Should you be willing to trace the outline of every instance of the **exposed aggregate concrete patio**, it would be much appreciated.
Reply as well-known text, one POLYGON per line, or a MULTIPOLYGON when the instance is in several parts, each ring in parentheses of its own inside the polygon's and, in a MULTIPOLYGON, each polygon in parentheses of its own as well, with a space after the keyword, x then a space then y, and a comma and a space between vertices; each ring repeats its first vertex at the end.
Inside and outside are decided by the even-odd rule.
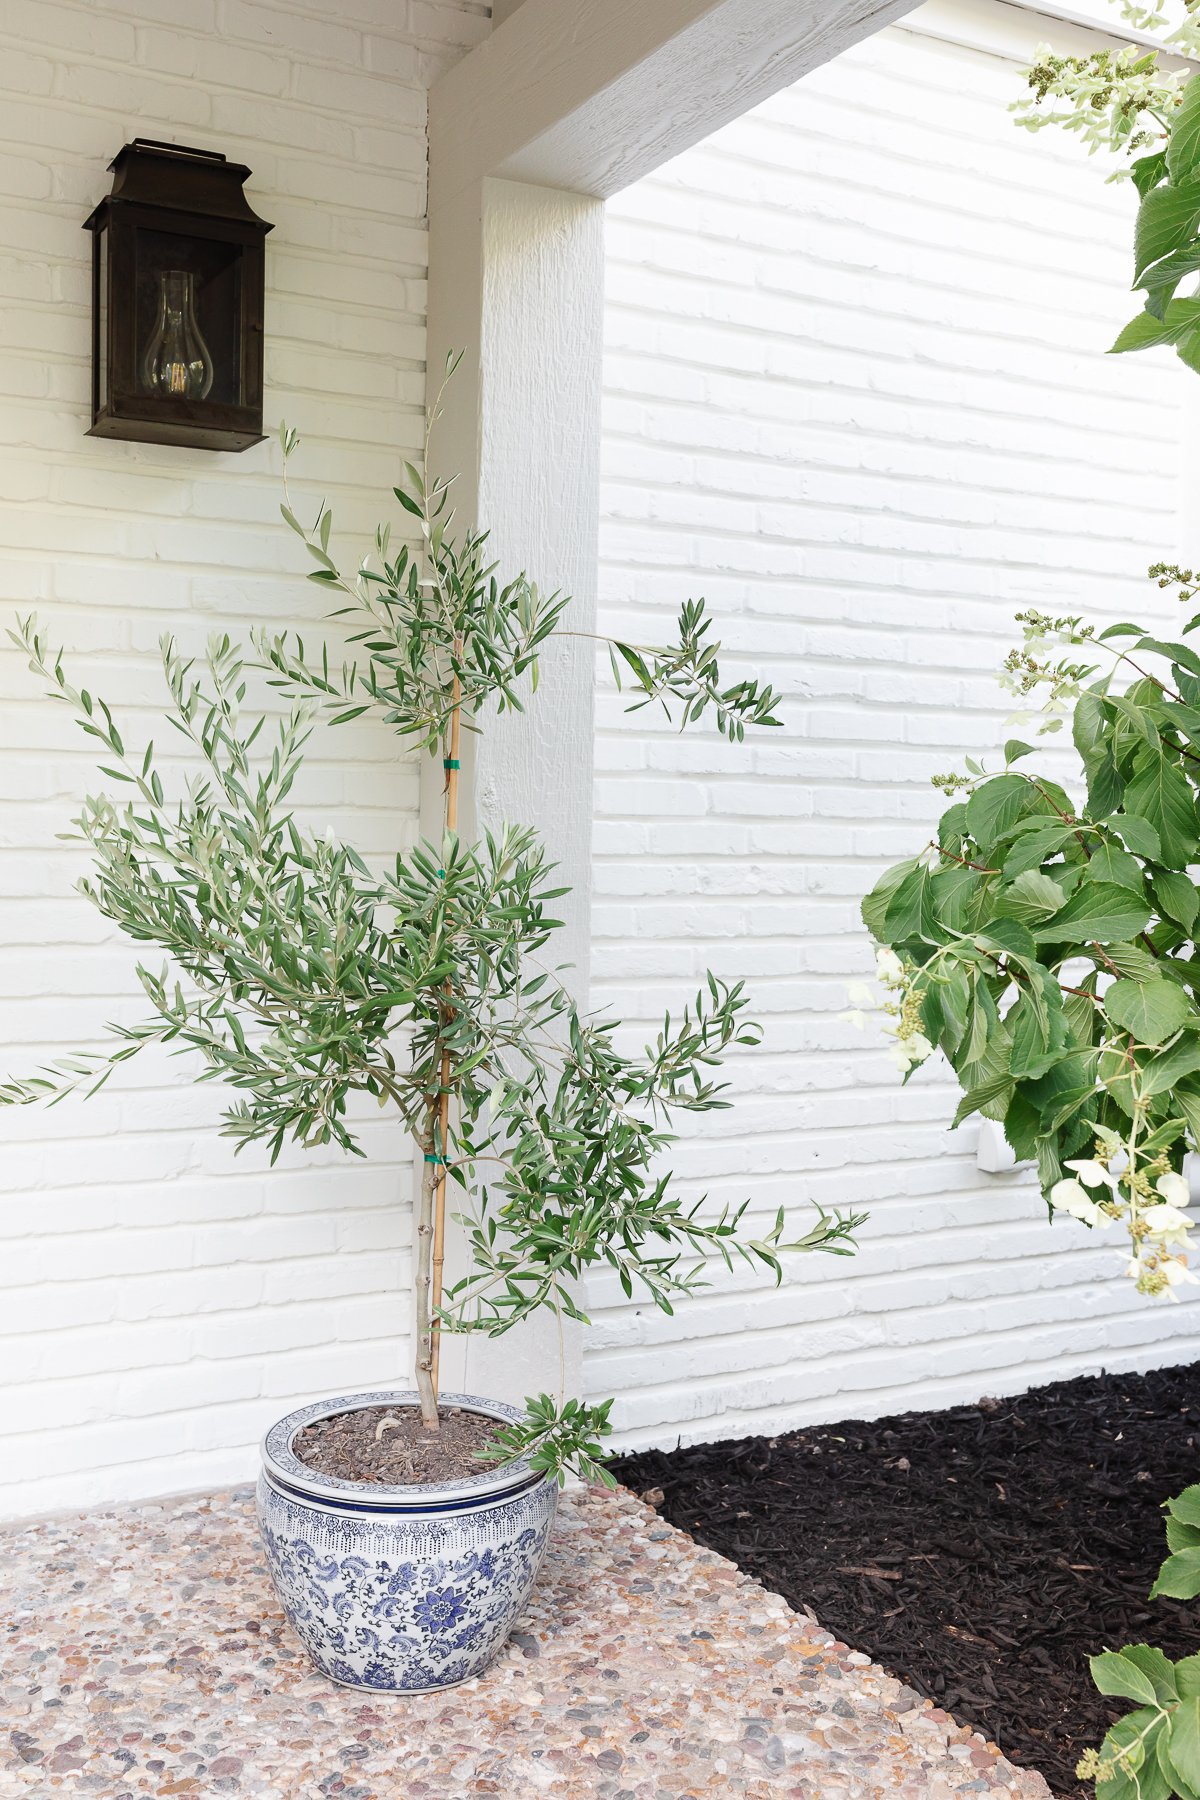
POLYGON ((457 1796, 599 1796, 606 1800, 691 1800, 717 1795, 769 1800, 947 1800, 966 1795, 1042 1797, 1050 1792, 1040 1775, 1012 1768, 999 1753, 720 1558, 666 1524, 628 1492, 565 1495, 542 1579, 509 1645, 484 1676, 438 1696, 376 1697, 338 1688, 314 1672, 284 1619, 262 1564, 248 1489, 13 1526, 0 1535, 0 1589, 7 1641, 0 1666, 0 1796, 13 1797, 249 1796, 256 1800, 457 1800, 457 1796))

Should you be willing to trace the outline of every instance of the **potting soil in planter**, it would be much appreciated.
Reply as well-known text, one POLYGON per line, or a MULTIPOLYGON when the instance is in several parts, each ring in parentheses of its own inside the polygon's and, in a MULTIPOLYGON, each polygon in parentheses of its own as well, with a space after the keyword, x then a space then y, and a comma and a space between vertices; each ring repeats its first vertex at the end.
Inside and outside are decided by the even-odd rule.
POLYGON ((378 1406, 338 1414, 313 1422, 296 1435, 291 1448, 298 1459, 314 1471, 352 1481, 391 1484, 441 1483, 460 1476, 477 1475, 498 1459, 479 1454, 497 1433, 498 1421, 452 1407, 439 1409, 440 1429, 435 1433, 424 1428, 419 1409, 378 1406))

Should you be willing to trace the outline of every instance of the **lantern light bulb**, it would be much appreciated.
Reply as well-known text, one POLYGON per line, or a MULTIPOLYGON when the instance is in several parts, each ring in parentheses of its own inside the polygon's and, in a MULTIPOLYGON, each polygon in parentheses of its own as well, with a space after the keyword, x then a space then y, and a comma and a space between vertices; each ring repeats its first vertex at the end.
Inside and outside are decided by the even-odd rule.
POLYGON ((166 398, 205 399, 210 391, 214 375, 213 361, 196 318, 194 296, 194 277, 189 271, 165 270, 159 274, 159 306, 155 326, 144 349, 141 365, 142 385, 145 391, 166 398))

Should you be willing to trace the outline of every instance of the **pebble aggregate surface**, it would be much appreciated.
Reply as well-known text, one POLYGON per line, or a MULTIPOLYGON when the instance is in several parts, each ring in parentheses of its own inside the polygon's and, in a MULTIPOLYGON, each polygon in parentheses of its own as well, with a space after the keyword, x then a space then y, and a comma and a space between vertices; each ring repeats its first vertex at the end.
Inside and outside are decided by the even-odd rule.
POLYGON ((1012 1767, 997 1751, 714 1553, 701 1548, 626 1491, 567 1493, 537 1590, 508 1645, 483 1676, 435 1696, 376 1696, 336 1687, 315 1672, 285 1621, 264 1568, 247 1488, 8 1527, 0 1536, 0 1586, 6 1641, 0 1664, 0 1794, 7 1800, 77 1796, 138 1800, 143 1796, 245 1796, 257 1800, 458 1800, 458 1796, 598 1796, 605 1800, 953 1800, 969 1795, 1045 1800, 1050 1791, 1040 1774, 1012 1767))

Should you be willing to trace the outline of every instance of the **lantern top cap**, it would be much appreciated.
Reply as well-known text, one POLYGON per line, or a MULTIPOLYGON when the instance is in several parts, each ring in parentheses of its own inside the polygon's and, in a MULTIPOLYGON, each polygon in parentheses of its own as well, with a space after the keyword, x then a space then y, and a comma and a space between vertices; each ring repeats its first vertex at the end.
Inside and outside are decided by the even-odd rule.
POLYGON ((222 152, 137 137, 122 147, 108 167, 115 177, 110 194, 103 199, 85 224, 90 228, 97 227, 110 204, 141 204, 182 213, 224 218, 257 228, 265 233, 273 227, 253 211, 242 189, 252 171, 244 164, 229 162, 222 152))

